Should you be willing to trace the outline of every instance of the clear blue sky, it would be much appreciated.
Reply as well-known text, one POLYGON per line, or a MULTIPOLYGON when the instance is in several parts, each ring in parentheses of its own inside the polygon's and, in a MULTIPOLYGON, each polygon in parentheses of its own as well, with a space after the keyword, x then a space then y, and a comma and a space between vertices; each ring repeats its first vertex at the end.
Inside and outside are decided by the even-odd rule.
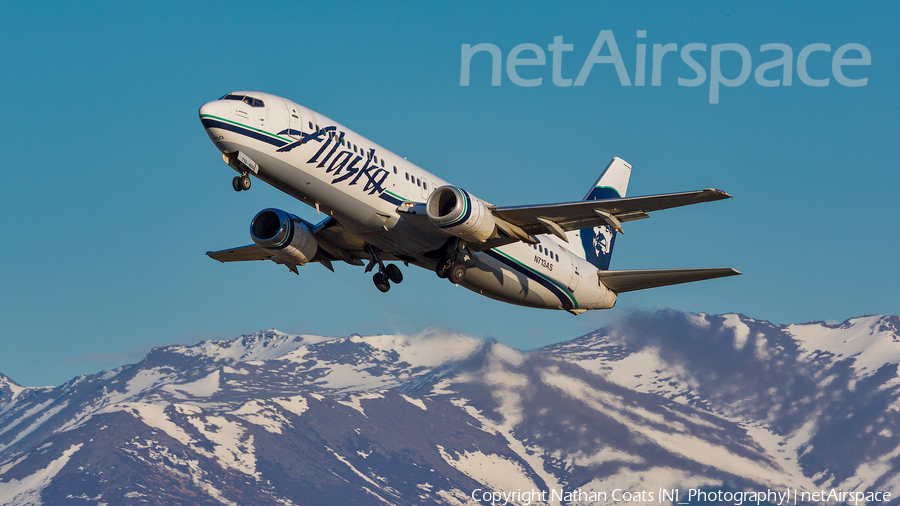
MULTIPOLYGON (((56 385, 74 376, 136 361, 152 346, 234 336, 265 328, 333 335, 450 330, 495 339, 525 349, 576 337, 629 310, 667 307, 696 312, 738 312, 779 323, 843 319, 869 313, 899 314, 897 248, 900 49, 896 29, 900 3, 792 3, 788 5, 711 2, 701 6, 651 2, 537 4, 286 2, 262 5, 227 2, 6 2, 0 19, 2 200, 0 299, 0 372, 25 385, 56 385), (228 169, 196 117, 199 106, 230 91, 250 89, 282 95, 324 114, 493 203, 507 205, 579 200, 613 155, 633 163, 630 196, 715 187, 733 194, 732 200, 655 213, 650 220, 629 223, 617 241, 612 269, 733 266, 744 276, 623 295, 615 309, 578 316, 504 305, 455 287, 424 270, 409 268, 404 283, 381 295, 361 269, 339 264, 335 275, 318 265, 305 266, 298 277, 271 262, 223 265, 206 258, 204 252, 249 243, 248 222, 262 207, 279 207, 313 220, 316 212, 258 181, 250 192, 234 193, 228 169), (550 45, 558 35, 574 49, 563 54, 562 77, 575 79, 601 30, 612 30, 632 86, 622 86, 611 63, 595 65, 583 86, 559 87, 553 84, 550 45), (753 62, 750 78, 741 86, 720 88, 718 105, 709 103, 712 46, 729 43, 746 46, 753 62), (760 45, 782 43, 792 48, 792 86, 762 87, 754 79, 756 67, 781 53, 760 53, 760 45), (501 87, 491 87, 487 52, 473 58, 470 86, 460 86, 461 45, 494 43, 504 55, 501 87), (545 66, 517 66, 521 78, 543 78, 541 86, 519 87, 506 74, 506 57, 516 45, 537 44, 547 54, 545 66), (866 87, 842 87, 832 73, 832 56, 847 43, 862 44, 871 53, 871 65, 842 67, 848 79, 868 78, 866 87), (696 76, 679 53, 689 43, 707 44, 707 51, 692 54, 708 76, 700 87, 678 86, 678 80, 696 76), (830 53, 812 52, 806 66, 812 79, 831 79, 827 87, 801 83, 796 66, 800 50, 814 43, 830 44, 830 53), (660 86, 649 85, 653 44, 679 46, 663 60, 660 86), (647 44, 647 85, 634 86, 636 44, 647 44)), ((739 54, 722 54, 722 75, 734 79, 742 69, 739 54)))

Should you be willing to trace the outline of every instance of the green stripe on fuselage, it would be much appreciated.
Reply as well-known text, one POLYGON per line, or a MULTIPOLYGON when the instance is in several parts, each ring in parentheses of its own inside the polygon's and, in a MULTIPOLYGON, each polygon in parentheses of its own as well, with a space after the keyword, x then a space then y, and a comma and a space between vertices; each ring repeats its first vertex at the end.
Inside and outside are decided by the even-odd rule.
POLYGON ((385 193, 403 202, 407 201, 408 199, 405 198, 386 190, 385 189, 385 193))
POLYGON ((271 133, 261 129, 240 123, 235 121, 220 117, 207 114, 205 114, 200 116, 203 118, 208 118, 217 120, 232 124, 244 128, 258 132, 262 133, 269 136, 283 141, 287 143, 295 142, 295 139, 286 138, 276 134, 271 133))

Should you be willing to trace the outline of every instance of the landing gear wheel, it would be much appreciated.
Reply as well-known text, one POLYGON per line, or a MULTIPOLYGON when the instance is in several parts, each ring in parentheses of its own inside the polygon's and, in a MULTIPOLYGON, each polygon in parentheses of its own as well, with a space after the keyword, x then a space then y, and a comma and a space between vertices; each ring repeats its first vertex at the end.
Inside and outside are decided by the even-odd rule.
POLYGON ((388 264, 384 269, 384 274, 392 283, 398 284, 403 281, 403 276, 401 270, 394 264, 388 264))
POLYGON ((466 275, 466 267, 460 263, 456 263, 450 268, 447 276, 450 281, 455 284, 459 284, 465 279, 466 275))
POLYGON ((373 281, 376 287, 382 292, 386 292, 390 289, 390 285, 389 281, 383 273, 379 272, 373 275, 373 281))
POLYGON ((448 277, 450 269, 453 265, 453 260, 449 258, 444 258, 439 261, 437 265, 435 271, 439 278, 445 279, 448 277))
POLYGON ((240 176, 239 177, 239 181, 240 189, 245 191, 250 189, 251 185, 251 181, 249 176, 245 174, 240 176))
POLYGON ((233 179, 233 189, 238 192, 241 191, 240 180, 240 176, 235 176, 233 179))

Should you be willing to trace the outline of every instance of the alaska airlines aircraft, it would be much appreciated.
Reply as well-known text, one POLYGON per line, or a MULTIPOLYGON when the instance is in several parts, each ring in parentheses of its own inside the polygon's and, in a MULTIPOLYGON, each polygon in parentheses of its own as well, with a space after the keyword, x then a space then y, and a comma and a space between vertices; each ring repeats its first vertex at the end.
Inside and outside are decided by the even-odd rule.
POLYGON ((497 206, 443 180, 330 119, 289 100, 260 92, 234 92, 200 107, 200 121, 225 162, 239 174, 232 179, 235 191, 250 190, 252 175, 329 216, 316 225, 280 209, 263 209, 250 222, 251 245, 206 253, 219 262, 271 260, 298 274, 297 267, 315 261, 332 270, 336 260, 364 267, 366 273, 377 268, 373 283, 384 293, 404 279, 396 261, 432 270, 440 277, 494 299, 523 306, 565 310, 573 314, 614 307, 618 293, 740 274, 732 268, 641 270, 608 270, 616 236, 625 222, 642 219, 657 210, 729 198, 727 193, 714 189, 650 196, 625 198, 632 166, 614 157, 582 201, 522 206, 497 206))

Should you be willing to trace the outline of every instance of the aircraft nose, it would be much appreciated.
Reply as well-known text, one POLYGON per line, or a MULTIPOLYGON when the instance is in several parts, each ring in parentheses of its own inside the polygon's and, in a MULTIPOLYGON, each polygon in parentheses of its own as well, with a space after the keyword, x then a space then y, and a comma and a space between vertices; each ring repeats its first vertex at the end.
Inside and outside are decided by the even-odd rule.
POLYGON ((227 118, 230 114, 231 105, 226 100, 216 100, 207 103, 201 106, 199 112, 199 116, 202 122, 206 118, 210 117, 223 118, 227 118))

